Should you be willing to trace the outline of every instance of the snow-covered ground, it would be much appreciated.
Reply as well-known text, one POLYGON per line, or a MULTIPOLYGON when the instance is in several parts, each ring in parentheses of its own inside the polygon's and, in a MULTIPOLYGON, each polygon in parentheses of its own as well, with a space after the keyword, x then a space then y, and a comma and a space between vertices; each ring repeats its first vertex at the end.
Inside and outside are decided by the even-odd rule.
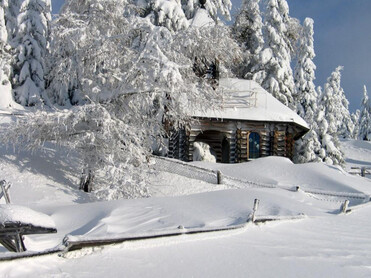
MULTIPOLYGON (((243 225, 241 229, 198 234, 184 234, 180 236, 131 241, 116 244, 85 248, 60 255, 54 254, 0 262, 0 273, 2 277, 204 277, 371 277, 371 230, 369 198, 353 198, 350 203, 352 212, 348 214, 339 214, 340 208, 347 194, 357 196, 371 196, 371 183, 369 179, 351 175, 337 167, 316 164, 294 165, 288 159, 273 157, 260 159, 247 163, 230 165, 201 162, 194 162, 196 166, 220 170, 226 176, 273 187, 256 187, 237 185, 230 180, 224 184, 216 185, 164 172, 153 172, 148 176, 152 198, 132 200, 100 201, 78 190, 79 160, 74 153, 56 149, 51 144, 43 151, 14 153, 12 149, 0 148, 0 180, 5 179, 13 184, 10 190, 12 203, 27 207, 50 216, 58 230, 56 234, 25 236, 25 244, 29 251, 39 251, 59 246, 67 234, 69 240, 93 240, 164 234, 180 230, 185 232, 243 225), (257 225, 250 223, 244 225, 251 215, 255 198, 261 201, 256 217, 280 220, 257 225), (336 196, 314 194, 309 192, 337 193, 336 196), (300 186, 301 190, 294 191, 295 186, 300 186)), ((342 143, 347 156, 347 166, 371 165, 371 143, 349 140, 342 143)), ((8 251, 0 246, 0 257, 8 256, 8 251)))
MULTIPOLYGON (((348 140, 344 140, 342 143, 342 148, 346 156, 346 168, 349 172, 351 169, 351 167, 370 167, 371 169, 371 143, 370 141, 348 140)), ((371 176, 366 176, 370 178, 371 178, 371 176)))

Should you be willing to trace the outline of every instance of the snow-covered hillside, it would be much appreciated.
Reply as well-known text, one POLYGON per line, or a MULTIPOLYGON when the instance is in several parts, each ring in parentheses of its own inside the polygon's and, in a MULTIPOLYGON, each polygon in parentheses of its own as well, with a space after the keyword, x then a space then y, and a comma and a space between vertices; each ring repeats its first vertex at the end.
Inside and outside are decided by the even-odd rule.
MULTIPOLYGON (((267 277, 360 277, 370 276, 371 242, 369 235, 371 231, 369 197, 371 193, 371 180, 349 174, 341 168, 318 163, 295 165, 285 158, 271 157, 260 159, 247 163, 232 165, 201 162, 193 162, 195 166, 222 171, 225 179, 225 184, 212 184, 163 171, 153 171, 147 176, 151 198, 131 200, 99 201, 92 195, 78 190, 78 180, 81 161, 74 152, 48 145, 45 150, 31 153, 0 147, 0 178, 13 183, 10 192, 12 203, 27 207, 50 216, 59 232, 55 234, 25 236, 25 243, 30 253, 56 247, 63 249, 62 243, 65 238, 71 242, 82 240, 88 241, 179 233, 185 233, 181 236, 131 241, 62 253, 1 262, 0 273, 5 277, 116 277, 120 276, 131 277, 242 277, 250 276, 267 277), (256 215, 257 219, 274 219, 278 221, 259 224, 246 223, 251 217, 254 199, 261 201, 256 215), (340 208, 344 200, 350 198, 351 214, 340 214, 340 208), (198 234, 186 234, 192 232, 228 228, 240 229, 198 234), (296 186, 300 187, 300 191, 295 191, 296 186), (253 181, 253 185, 243 181, 253 181)), ((348 156, 347 165, 371 165, 371 143, 355 141, 343 141, 343 148, 348 156)), ((0 259, 9 256, 9 252, 0 246, 0 259)))

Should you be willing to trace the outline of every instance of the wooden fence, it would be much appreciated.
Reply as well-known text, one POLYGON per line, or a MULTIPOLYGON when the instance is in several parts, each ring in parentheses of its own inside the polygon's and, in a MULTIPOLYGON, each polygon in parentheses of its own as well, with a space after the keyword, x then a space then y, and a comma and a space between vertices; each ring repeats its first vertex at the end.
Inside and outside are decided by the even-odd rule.
POLYGON ((371 167, 351 167, 351 171, 349 171, 349 173, 355 175, 359 175, 363 177, 366 177, 366 175, 371 175, 371 167))

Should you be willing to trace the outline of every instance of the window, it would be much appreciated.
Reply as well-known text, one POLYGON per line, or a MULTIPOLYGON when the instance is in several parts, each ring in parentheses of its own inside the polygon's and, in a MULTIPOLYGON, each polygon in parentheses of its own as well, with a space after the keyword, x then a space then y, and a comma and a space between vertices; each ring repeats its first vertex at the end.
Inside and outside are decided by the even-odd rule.
POLYGON ((258 133, 254 132, 251 132, 249 136, 249 158, 252 159, 259 158, 260 154, 260 136, 258 133))

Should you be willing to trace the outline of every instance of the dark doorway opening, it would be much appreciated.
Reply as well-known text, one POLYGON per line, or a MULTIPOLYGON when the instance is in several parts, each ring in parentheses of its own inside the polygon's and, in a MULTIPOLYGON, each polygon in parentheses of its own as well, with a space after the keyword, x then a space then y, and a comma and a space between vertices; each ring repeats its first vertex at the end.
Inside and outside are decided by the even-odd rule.
POLYGON ((222 142, 222 161, 220 162, 225 163, 229 163, 230 161, 230 144, 227 139, 228 138, 224 138, 222 142))

